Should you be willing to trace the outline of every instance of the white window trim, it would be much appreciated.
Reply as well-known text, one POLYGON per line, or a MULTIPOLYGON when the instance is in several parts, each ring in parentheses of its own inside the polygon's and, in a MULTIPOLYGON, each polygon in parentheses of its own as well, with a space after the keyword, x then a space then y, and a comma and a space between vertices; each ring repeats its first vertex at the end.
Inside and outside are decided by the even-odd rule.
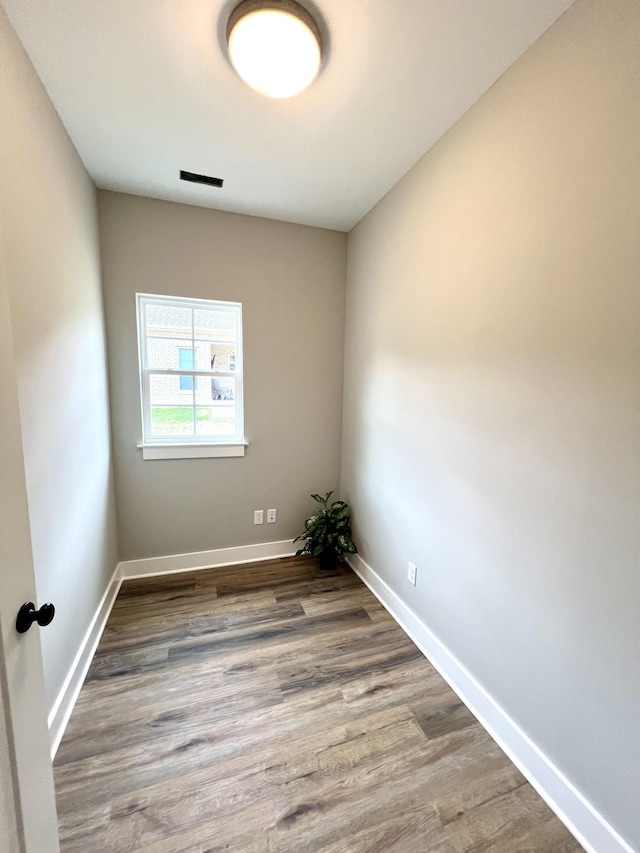
POLYGON ((158 443, 141 443, 136 446, 141 449, 144 460, 203 458, 234 457, 243 457, 249 442, 245 440, 241 442, 224 444, 220 443, 213 444, 197 443, 185 443, 181 444, 176 442, 164 444, 158 443))
MULTIPOLYGON (((157 459, 236 457, 244 456, 248 442, 244 436, 243 350, 242 345, 242 304, 233 302, 141 293, 136 293, 139 362, 140 396, 143 439, 137 446, 142 450, 144 460, 157 459), (147 334, 144 306, 148 304, 184 306, 190 308, 220 306, 223 310, 232 307, 238 318, 236 345, 236 369, 232 371, 210 370, 186 370, 178 368, 163 369, 149 368, 145 365, 147 334), (203 378, 232 377, 235 381, 235 407, 237 431, 234 436, 224 435, 219 438, 208 436, 195 436, 191 438, 183 436, 167 436, 155 437, 146 432, 150 418, 150 400, 149 379, 150 375, 190 375, 203 378)), ((195 338, 191 342, 195 350, 195 338)))

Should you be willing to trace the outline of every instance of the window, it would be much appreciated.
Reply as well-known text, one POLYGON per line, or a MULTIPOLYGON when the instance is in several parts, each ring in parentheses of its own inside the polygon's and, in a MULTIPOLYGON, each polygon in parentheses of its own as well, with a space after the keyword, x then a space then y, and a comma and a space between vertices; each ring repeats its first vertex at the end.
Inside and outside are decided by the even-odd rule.
MULTIPOLYGON (((179 369, 193 369, 194 365, 193 360, 193 349, 181 347, 178 349, 179 363, 179 369)), ((180 389, 182 391, 193 391, 193 377, 181 375, 179 379, 180 389)))
POLYGON ((243 395, 242 389, 242 307, 239 303, 137 294, 138 329, 144 458, 171 458, 185 456, 244 455, 243 395))

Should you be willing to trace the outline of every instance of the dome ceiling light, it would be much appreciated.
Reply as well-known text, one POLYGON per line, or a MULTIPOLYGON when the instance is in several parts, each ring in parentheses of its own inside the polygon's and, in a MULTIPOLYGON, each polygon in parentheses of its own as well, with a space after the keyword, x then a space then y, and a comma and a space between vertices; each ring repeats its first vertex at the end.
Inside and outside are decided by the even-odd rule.
POLYGON ((243 0, 232 12, 227 25, 227 41, 230 60, 238 75, 251 87, 262 94, 275 98, 288 98, 300 93, 312 83, 320 70, 322 54, 322 42, 320 30, 317 23, 310 13, 294 0, 243 0))

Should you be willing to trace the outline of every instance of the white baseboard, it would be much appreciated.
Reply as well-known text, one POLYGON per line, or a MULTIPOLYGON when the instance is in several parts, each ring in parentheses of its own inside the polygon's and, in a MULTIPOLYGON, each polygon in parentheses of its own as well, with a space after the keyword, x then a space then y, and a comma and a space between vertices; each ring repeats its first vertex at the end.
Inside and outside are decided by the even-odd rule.
POLYGON ((138 578, 233 565, 248 562, 255 562, 295 555, 296 549, 291 540, 280 541, 168 556, 138 559, 119 563, 119 568, 122 579, 138 578))
POLYGON ((120 588, 121 582, 119 567, 116 568, 87 631, 48 718, 51 755, 53 761, 72 712, 101 638, 108 618, 120 588))
POLYGON ((497 743, 523 774, 588 853, 635 853, 632 849, 538 747, 494 700, 460 662, 438 639, 377 573, 358 555, 348 556, 348 563, 447 682, 497 743))
POLYGON ((295 555, 295 545, 289 540, 176 555, 120 562, 117 566, 78 651, 48 718, 51 755, 53 761, 92 661, 123 580, 146 577, 266 560, 295 555))

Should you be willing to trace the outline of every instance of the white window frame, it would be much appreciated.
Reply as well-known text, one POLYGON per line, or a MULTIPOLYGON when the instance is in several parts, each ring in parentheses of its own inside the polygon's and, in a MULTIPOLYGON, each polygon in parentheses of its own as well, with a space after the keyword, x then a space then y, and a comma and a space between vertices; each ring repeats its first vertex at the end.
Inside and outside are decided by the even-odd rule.
MULTIPOLYGON (((137 446, 142 449, 144 459, 162 459, 243 456, 248 443, 244 435, 243 355, 242 342, 242 304, 236 302, 136 293, 140 391, 142 432, 142 441, 137 446), (160 305, 168 307, 193 309, 204 308, 230 312, 236 317, 236 365, 234 370, 183 369, 179 367, 161 368, 150 368, 148 364, 147 351, 146 305, 160 305), (150 379, 151 375, 166 376, 191 376, 203 378, 232 378, 236 381, 234 394, 236 434, 221 436, 152 436, 151 429, 150 379)), ((196 344, 194 329, 192 323, 191 345, 195 354, 196 344)))

